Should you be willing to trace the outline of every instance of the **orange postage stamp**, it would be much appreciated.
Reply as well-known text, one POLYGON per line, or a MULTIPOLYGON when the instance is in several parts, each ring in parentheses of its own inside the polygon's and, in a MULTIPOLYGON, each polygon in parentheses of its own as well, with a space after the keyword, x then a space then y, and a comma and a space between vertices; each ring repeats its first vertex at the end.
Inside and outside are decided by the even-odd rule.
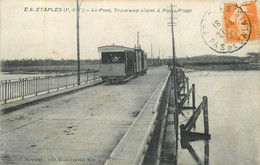
POLYGON ((228 3, 224 4, 224 14, 225 30, 226 42, 236 42, 241 40, 244 41, 251 40, 249 41, 254 41, 259 40, 259 25, 256 1, 245 1, 247 2, 239 3, 228 3))
POLYGON ((225 3, 217 8, 208 10, 203 17, 201 21, 201 33, 204 43, 210 48, 216 52, 221 53, 231 53, 236 51, 242 48, 246 44, 250 41, 259 41, 259 23, 257 9, 257 5, 256 1, 252 0, 253 1, 244 1, 241 3, 225 3))

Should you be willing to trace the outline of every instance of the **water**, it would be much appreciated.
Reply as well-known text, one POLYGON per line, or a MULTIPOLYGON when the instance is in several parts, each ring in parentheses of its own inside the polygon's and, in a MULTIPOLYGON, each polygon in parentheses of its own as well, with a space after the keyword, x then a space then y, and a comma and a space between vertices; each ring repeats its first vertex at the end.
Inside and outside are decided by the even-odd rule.
POLYGON ((9 80, 18 79, 25 78, 36 77, 40 77, 50 75, 54 75, 54 73, 52 74, 43 74, 39 73, 25 74, 11 74, 7 72, 0 72, 0 80, 9 80))
MULTIPOLYGON (((196 86, 196 106, 203 100, 199 97, 208 96, 209 114, 209 130, 211 135, 211 139, 209 142, 209 164, 212 165, 246 165, 244 164, 256 165, 260 164, 260 161, 258 157, 260 144, 259 140, 260 136, 260 112, 259 114, 260 106, 260 71, 200 71, 196 72, 185 73, 189 78, 190 86, 193 82, 196 86)), ((180 144, 178 147, 178 164, 183 164, 187 165, 192 164, 196 164, 193 157, 187 149, 181 149, 180 144)), ((190 143, 202 163, 203 163, 205 155, 204 150, 205 145, 203 141, 190 143)), ((203 132, 203 120, 202 115, 198 120, 196 132, 203 132)), ((186 117, 180 116, 180 122, 186 122, 186 117)))

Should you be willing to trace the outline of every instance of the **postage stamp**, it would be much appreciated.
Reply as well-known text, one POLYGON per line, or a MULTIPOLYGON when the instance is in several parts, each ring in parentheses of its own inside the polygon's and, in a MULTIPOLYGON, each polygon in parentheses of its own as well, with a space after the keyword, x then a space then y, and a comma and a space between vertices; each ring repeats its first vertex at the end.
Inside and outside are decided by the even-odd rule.
POLYGON ((239 37, 242 39, 240 40, 246 40, 247 37, 243 35, 247 35, 246 32, 248 29, 245 30, 244 28, 248 28, 249 27, 245 25, 248 24, 247 20, 242 17, 247 16, 249 22, 251 26, 251 33, 249 39, 251 41, 255 41, 259 40, 259 25, 256 0, 252 2, 250 1, 246 1, 246 2, 234 4, 224 4, 224 15, 226 39, 227 42, 236 42, 239 37), (242 37, 240 37, 240 36, 242 33, 242 37))
POLYGON ((201 21, 201 34, 204 41, 211 49, 219 53, 231 53, 240 49, 249 41, 259 41, 259 25, 256 1, 249 1, 241 3, 225 3, 224 7, 220 7, 214 11, 210 10, 206 12, 201 21))
POLYGON ((229 13, 225 15, 223 13, 226 8, 219 7, 219 8, 214 11, 207 11, 202 20, 201 21, 201 34, 204 41, 211 49, 219 53, 231 53, 240 49, 246 44, 250 37, 251 31, 251 26, 250 21, 247 15, 241 9, 237 8, 236 9, 236 10, 239 14, 234 15, 229 13), (230 16, 234 16, 232 18, 233 22, 230 21, 230 16), (227 42, 227 41, 231 41, 232 42, 227 42), (228 28, 225 27, 227 26, 228 28))

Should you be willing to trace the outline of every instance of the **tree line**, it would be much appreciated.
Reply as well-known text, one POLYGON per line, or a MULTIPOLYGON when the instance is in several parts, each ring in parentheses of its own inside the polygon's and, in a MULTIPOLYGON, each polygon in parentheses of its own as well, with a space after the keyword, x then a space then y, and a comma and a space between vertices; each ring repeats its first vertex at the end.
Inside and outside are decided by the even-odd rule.
MULTIPOLYGON (((225 55, 226 56, 207 55, 192 57, 177 58, 179 59, 177 61, 181 64, 194 64, 211 63, 215 63, 213 64, 220 63, 224 63, 228 64, 235 63, 259 63, 260 61, 260 52, 257 53, 253 52, 249 52, 248 54, 247 52, 247 57, 241 57, 225 55)), ((1 66, 3 67, 24 66, 46 66, 65 65, 77 65, 77 60, 69 59, 62 59, 58 60, 50 59, 30 59, 24 58, 26 59, 5 60, 1 60, 1 66)), ((92 64, 94 65, 99 63, 98 59, 84 59, 80 60, 81 65, 82 64, 92 64)), ((152 63, 156 63, 156 60, 160 62, 164 61, 163 63, 165 63, 165 59, 164 60, 154 59, 148 59, 148 65, 150 61, 155 61, 152 63)))
MULTIPOLYGON (((1 60, 1 65, 2 67, 7 66, 39 66, 62 65, 77 65, 77 60, 69 59, 64 60, 64 59, 59 60, 49 59, 17 59, 13 60, 1 60)), ((87 64, 98 64, 98 60, 96 59, 87 59, 85 60, 80 60, 80 63, 87 64)))

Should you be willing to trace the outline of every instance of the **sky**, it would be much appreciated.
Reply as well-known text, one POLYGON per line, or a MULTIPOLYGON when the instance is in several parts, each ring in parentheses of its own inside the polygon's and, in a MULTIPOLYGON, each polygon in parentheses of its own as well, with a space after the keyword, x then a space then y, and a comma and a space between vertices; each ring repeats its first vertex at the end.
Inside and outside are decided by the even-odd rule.
MULTIPOLYGON (((170 12, 165 12, 165 9, 170 9, 170 4, 174 4, 174 32, 176 55, 178 57, 190 57, 208 54, 213 55, 244 56, 249 52, 259 52, 259 41, 253 42, 249 42, 240 49, 231 53, 218 53, 211 49, 203 40, 201 32, 201 22, 206 12, 217 8, 224 5, 224 1, 209 1, 205 0, 185 1, 180 2, 167 0, 161 1, 144 0, 138 1, 129 1, 105 0, 101 1, 93 0, 78 0, 81 2, 80 23, 80 59, 99 59, 99 54, 97 48, 101 46, 114 44, 129 47, 134 47, 137 42, 137 30, 139 33, 139 42, 143 50, 151 57, 151 46, 153 57, 167 58, 172 55, 172 51, 171 28, 168 24, 170 23, 170 12), (129 12, 119 11, 119 9, 134 10, 138 12, 129 12)), ((76 9, 76 0, 22 0, 18 1, 12 0, 0 0, 1 13, 0 18, 1 22, 0 27, 0 51, 1 59, 45 59, 49 58, 54 59, 77 59, 76 24, 76 12, 72 9, 76 9)))

